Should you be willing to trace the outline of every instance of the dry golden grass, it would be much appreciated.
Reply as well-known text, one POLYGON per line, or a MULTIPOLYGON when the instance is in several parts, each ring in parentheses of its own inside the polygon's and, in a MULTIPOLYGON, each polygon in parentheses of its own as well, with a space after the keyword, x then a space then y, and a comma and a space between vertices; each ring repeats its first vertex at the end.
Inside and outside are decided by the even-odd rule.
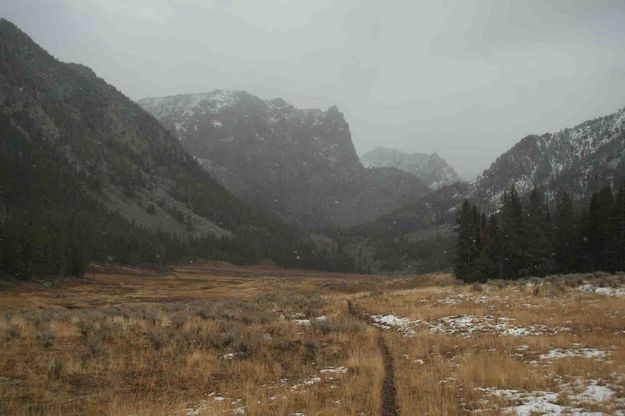
POLYGON ((47 288, 34 284, 8 285, 0 293, 0 414, 205 415, 244 412, 249 415, 288 414, 378 414, 380 404, 379 390, 384 373, 377 345, 377 331, 347 313, 343 294, 357 292, 371 283, 382 285, 386 279, 263 268, 241 268, 225 264, 210 264, 205 266, 181 267, 167 271, 99 270, 84 280, 71 281, 57 287, 47 288))
POLYGON ((383 331, 395 360, 400 414, 458 415, 476 412, 480 414, 501 414, 502 408, 524 404, 523 400, 511 400, 488 393, 486 389, 511 390, 530 393, 539 391, 559 393, 559 406, 613 414, 625 406, 625 298, 584 293, 577 288, 564 286, 558 281, 548 280, 538 286, 525 287, 522 283, 509 285, 491 284, 476 286, 443 286, 363 295, 353 301, 359 311, 369 314, 388 314, 422 321, 410 336, 393 329, 383 331), (509 336, 497 331, 435 333, 427 326, 441 322, 439 318, 470 315, 478 322, 485 317, 511 318, 506 325, 545 331, 541 334, 509 336), (595 403, 568 400, 592 384, 607 386, 615 393, 611 399, 595 403), (549 359, 541 356, 559 348, 565 352, 593 349, 606 353, 601 357, 566 356, 549 359), (562 332, 549 332, 555 328, 569 328, 562 332))
POLYGON ((392 355, 399 413, 405 415, 500 414, 502 408, 518 404, 518 400, 495 396, 484 389, 509 389, 521 392, 546 391, 560 393, 559 405, 611 413, 625 406, 625 299, 586 293, 555 278, 535 286, 497 282, 479 286, 461 285, 447 274, 394 277, 349 275, 258 267, 236 267, 222 262, 158 270, 96 268, 86 279, 56 283, 52 288, 36 284, 7 284, 0 292, 0 414, 15 415, 295 415, 380 415, 384 367, 378 340, 382 335, 392 355), (381 330, 367 323, 368 314, 389 314, 421 321, 410 337, 394 330, 381 330), (478 332, 435 332, 434 323, 447 330, 444 317, 470 315, 478 322, 486 317, 491 324, 478 332), (601 403, 577 403, 575 398, 589 382, 610 387, 616 395, 601 403), (559 348, 565 351, 589 347, 604 352, 604 357, 574 356, 550 359, 540 357, 559 348), (509 327, 532 328, 540 333, 506 336, 492 328, 502 322, 509 327), (348 300, 360 316, 348 311, 348 300), (548 331, 566 327, 567 331, 548 331))

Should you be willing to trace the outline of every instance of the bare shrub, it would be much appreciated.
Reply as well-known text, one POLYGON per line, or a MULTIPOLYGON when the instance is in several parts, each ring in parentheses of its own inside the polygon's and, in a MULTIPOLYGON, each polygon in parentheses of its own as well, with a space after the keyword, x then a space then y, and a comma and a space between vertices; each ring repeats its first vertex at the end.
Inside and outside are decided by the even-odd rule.
POLYGON ((10 340, 17 339, 21 337, 21 332, 19 328, 15 326, 11 326, 5 330, 4 337, 6 340, 10 340))
POLYGON ((103 335, 98 333, 99 334, 92 334, 88 336, 87 341, 87 347, 90 353, 94 355, 99 354, 103 352, 105 348, 104 338, 103 335))
POLYGON ((46 331, 41 331, 37 332, 36 337, 39 344, 45 348, 49 348, 49 347, 53 346, 56 340, 56 336, 53 332, 49 330, 44 330, 46 331))
POLYGON ((234 343, 234 341, 238 339, 238 334, 233 330, 229 330, 219 334, 217 337, 212 340, 212 346, 218 349, 223 349, 229 346, 234 343))
POLYGON ((318 342, 313 340, 309 340, 304 343, 304 350, 302 354, 302 360, 306 363, 316 362, 317 353, 320 349, 318 342))
POLYGON ((174 315, 170 320, 173 327, 177 329, 178 329, 182 328, 185 324, 187 320, 185 316, 179 315, 174 315))
POLYGON ((565 284, 564 284, 562 280, 556 280, 552 282, 552 284, 548 286, 549 288, 549 292, 550 296, 560 296, 564 294, 566 292, 567 288, 565 284))
POLYGON ((474 292, 483 292, 484 289, 482 285, 478 283, 474 283, 471 287, 471 290, 474 292))
POLYGON ((507 280, 501 279, 496 279, 491 282, 495 287, 499 289, 503 289, 509 287, 511 284, 511 282, 507 280))
POLYGON ((159 350, 163 348, 167 343, 167 339, 165 335, 162 331, 156 329, 152 329, 147 332, 147 337, 150 342, 154 348, 154 349, 159 350))
POLYGON ((81 337, 86 338, 95 332, 95 325, 90 322, 82 321, 78 323, 78 330, 80 334, 81 337))
POLYGON ((312 320, 311 322, 311 326, 313 330, 322 334, 323 335, 325 335, 335 330, 335 326, 328 320, 312 320))

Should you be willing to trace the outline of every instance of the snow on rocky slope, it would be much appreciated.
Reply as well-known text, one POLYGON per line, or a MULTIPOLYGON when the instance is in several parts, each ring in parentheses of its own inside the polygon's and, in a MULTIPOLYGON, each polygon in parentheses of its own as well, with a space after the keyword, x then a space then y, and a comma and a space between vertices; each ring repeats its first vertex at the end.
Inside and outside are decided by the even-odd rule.
POLYGON ((317 109, 299 109, 282 99, 264 100, 242 91, 217 91, 207 93, 143 99, 138 102, 177 136, 186 150, 223 185, 253 206, 309 226, 340 226, 351 225, 366 221, 415 201, 428 192, 428 187, 416 176, 391 168, 367 169, 361 165, 352 142, 349 127, 342 114, 335 106, 325 111, 317 109))
POLYGON ((432 189, 437 189, 442 186, 457 182, 460 178, 452 167, 436 153, 429 154, 421 153, 408 154, 399 150, 380 147, 361 155, 361 161, 365 167, 393 167, 408 173, 412 173, 420 178, 432 189))
POLYGON ((527 136, 498 158, 476 181, 474 195, 488 202, 497 202, 504 190, 514 185, 520 193, 527 193, 536 185, 545 189, 553 196, 559 191, 565 190, 576 200, 583 199, 590 192, 606 184, 620 183, 625 177, 625 108, 610 115, 584 122, 572 128, 567 128, 555 133, 527 136))

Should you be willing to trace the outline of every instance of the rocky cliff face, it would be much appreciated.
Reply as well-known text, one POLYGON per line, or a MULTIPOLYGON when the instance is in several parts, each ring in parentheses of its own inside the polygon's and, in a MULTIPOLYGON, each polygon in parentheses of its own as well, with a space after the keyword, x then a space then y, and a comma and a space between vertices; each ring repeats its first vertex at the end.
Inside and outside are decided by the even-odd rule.
POLYGON ((421 179, 432 189, 437 189, 441 187, 458 181, 459 177, 452 167, 436 153, 429 154, 421 153, 414 153, 410 154, 394 149, 379 147, 362 155, 361 161, 365 167, 393 167, 408 173, 413 174, 421 179))
POLYGON ((572 128, 568 128, 555 133, 527 136, 502 155, 477 179, 473 193, 475 197, 490 203, 497 202, 504 190, 514 185, 521 194, 526 193, 536 186, 543 188, 552 196, 561 191, 567 191, 575 201, 584 199, 593 191, 606 184, 620 183, 625 177, 625 108, 616 113, 582 123, 572 128))
POLYGON ((373 218, 416 200, 429 190, 418 178, 395 169, 366 169, 361 165, 352 143, 349 127, 340 111, 334 106, 325 111, 315 109, 299 110, 282 99, 264 100, 242 91, 218 91, 208 93, 141 99, 139 104, 156 117, 177 136, 185 149, 219 182, 254 206, 306 225, 316 227, 353 225, 373 218))

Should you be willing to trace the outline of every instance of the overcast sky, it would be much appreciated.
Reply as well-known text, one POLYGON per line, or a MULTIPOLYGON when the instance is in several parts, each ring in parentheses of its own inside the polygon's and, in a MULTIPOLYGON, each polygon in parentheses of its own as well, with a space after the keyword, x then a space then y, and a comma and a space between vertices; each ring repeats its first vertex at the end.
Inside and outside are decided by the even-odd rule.
POLYGON ((282 97, 299 107, 326 107, 336 104, 345 113, 359 154, 380 145, 416 152, 438 152, 464 177, 471 180, 504 151, 525 135, 557 130, 625 107, 625 1, 621 0, 509 0, 475 1, 417 0, 361 1, 353 0, 0 0, 0 15, 14 22, 58 59, 86 64, 132 99, 218 89, 244 89, 263 98, 282 97))

